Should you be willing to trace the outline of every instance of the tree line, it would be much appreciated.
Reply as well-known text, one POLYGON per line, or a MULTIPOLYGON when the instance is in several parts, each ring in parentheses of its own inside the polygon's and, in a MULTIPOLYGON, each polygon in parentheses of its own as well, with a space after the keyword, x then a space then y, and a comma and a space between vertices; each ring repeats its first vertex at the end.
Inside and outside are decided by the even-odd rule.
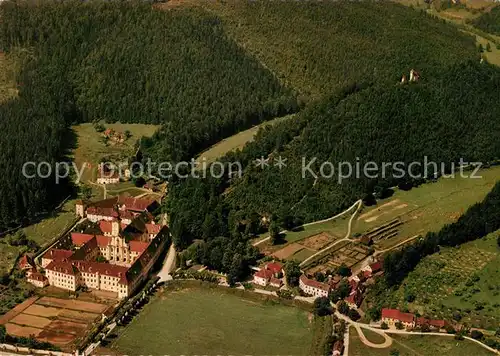
POLYGON ((482 30, 493 34, 500 35, 500 6, 496 6, 488 12, 482 14, 471 22, 474 26, 482 30))
POLYGON ((68 182, 55 185, 53 179, 25 179, 21 174, 22 165, 28 161, 48 161, 51 165, 64 158, 66 150, 76 144, 67 129, 70 124, 99 120, 141 123, 162 124, 160 131, 153 138, 142 141, 143 151, 155 160, 186 160, 220 139, 268 119, 298 110, 298 105, 292 90, 283 87, 274 76, 226 35, 218 18, 199 9, 168 11, 157 11, 145 2, 110 2, 102 1, 82 2, 73 0, 62 2, 8 1, 0 5, 0 50, 7 52, 16 47, 32 48, 33 55, 24 61, 17 82, 19 90, 18 98, 1 105, 0 170, 0 231, 36 217, 38 213, 49 209, 69 193, 68 182))

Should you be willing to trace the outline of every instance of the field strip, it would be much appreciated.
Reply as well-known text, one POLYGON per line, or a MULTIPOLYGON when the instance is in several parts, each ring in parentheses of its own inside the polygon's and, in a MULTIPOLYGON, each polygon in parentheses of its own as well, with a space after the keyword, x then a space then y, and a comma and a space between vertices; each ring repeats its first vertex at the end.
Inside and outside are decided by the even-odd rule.
POLYGON ((25 309, 29 308, 32 304, 36 302, 38 298, 37 295, 26 300, 9 311, 3 315, 0 319, 0 324, 4 324, 8 322, 11 319, 22 313, 25 309))

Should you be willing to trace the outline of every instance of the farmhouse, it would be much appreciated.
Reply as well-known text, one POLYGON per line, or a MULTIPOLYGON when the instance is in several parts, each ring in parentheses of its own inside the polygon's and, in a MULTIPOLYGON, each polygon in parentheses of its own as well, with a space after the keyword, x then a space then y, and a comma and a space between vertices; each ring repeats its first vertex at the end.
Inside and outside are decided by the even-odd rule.
POLYGON ((445 328, 447 324, 445 320, 437 320, 429 319, 421 317, 417 317, 419 318, 416 318, 416 326, 420 327, 424 325, 440 330, 445 328))
POLYGON ((319 282, 308 278, 304 275, 301 275, 299 279, 299 288, 305 293, 317 297, 327 297, 330 291, 330 287, 328 284, 319 282))
POLYGON ((362 271, 365 278, 370 278, 372 275, 377 273, 382 270, 383 265, 381 261, 378 261, 363 268, 362 271))
POLYGON ((414 314, 408 313, 403 313, 396 309, 391 309, 383 308, 382 311, 381 318, 382 322, 384 322, 390 327, 395 327, 396 322, 400 322, 407 328, 411 328, 415 327, 415 318, 414 314))
POLYGON ((282 283, 280 278, 281 276, 283 265, 277 262, 268 263, 260 270, 254 274, 253 282, 258 285, 262 286, 266 286, 269 284, 274 287, 280 287, 282 283))
POLYGON ((27 274, 27 281, 37 287, 42 288, 48 285, 48 279, 42 274, 35 269, 33 268, 34 269, 28 271, 27 274))
POLYGON ((103 164, 100 164, 98 170, 97 184, 114 184, 119 183, 120 179, 120 177, 118 173, 112 170, 107 166, 103 164))

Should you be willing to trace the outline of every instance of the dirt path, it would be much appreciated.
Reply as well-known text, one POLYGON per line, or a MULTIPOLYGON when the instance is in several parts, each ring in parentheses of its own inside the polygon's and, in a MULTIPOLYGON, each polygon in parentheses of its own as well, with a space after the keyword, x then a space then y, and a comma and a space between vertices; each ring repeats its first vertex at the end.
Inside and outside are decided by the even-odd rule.
POLYGON ((370 327, 362 327, 363 324, 357 323, 353 324, 353 325, 357 332, 359 336, 361 341, 367 346, 373 348, 377 348, 381 349, 383 348, 387 348, 391 346, 393 342, 393 339, 383 332, 380 331, 376 329, 374 329, 370 327), (384 342, 379 344, 375 343, 372 342, 367 339, 362 330, 362 328, 365 328, 380 335, 384 337, 385 341, 384 342))
MULTIPOLYGON (((306 227, 330 221, 340 217, 344 215, 349 212, 353 208, 358 205, 356 212, 359 210, 362 204, 362 200, 358 200, 350 207, 344 211, 332 217, 323 220, 311 222, 306 224, 302 225, 302 227, 306 227)), ((267 237, 260 240, 254 243, 253 242, 253 246, 257 246, 264 242, 269 240, 271 236, 267 236, 267 237)), ((348 234, 345 236, 350 236, 352 223, 352 217, 351 219, 348 228, 348 234)), ((280 231, 280 235, 281 234, 288 232, 290 230, 284 230, 280 231)), ((339 242, 341 241, 336 241, 339 242)))
MULTIPOLYGON (((345 214, 351 210, 356 207, 356 209, 349 220, 348 225, 348 230, 346 234, 342 239, 338 240, 321 250, 317 252, 300 263, 300 266, 304 266, 308 262, 336 246, 338 244, 347 241, 351 241, 349 237, 350 237, 352 229, 352 225, 353 221, 356 216, 357 212, 361 209, 362 205, 362 200, 359 200, 346 210, 340 214, 332 218, 326 220, 320 221, 323 222, 336 218, 345 214)), ((319 223, 318 221, 314 224, 319 223)))

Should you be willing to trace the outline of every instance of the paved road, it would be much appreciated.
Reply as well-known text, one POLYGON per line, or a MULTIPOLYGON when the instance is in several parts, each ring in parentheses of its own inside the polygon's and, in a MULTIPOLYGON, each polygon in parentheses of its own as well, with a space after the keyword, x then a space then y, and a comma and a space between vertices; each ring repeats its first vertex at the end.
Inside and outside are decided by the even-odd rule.
POLYGON ((335 314, 338 318, 345 320, 347 324, 353 326, 356 330, 359 336, 361 341, 367 346, 373 348, 386 348, 392 345, 393 340, 385 332, 370 326, 368 324, 360 323, 353 321, 348 317, 336 311, 335 314), (362 330, 363 329, 367 329, 384 337, 385 341, 379 344, 373 343, 367 339, 362 330))
POLYGON ((168 252, 161 270, 157 274, 160 278, 160 282, 165 281, 172 280, 172 276, 170 274, 173 270, 175 267, 175 259, 176 253, 174 244, 172 243, 170 247, 168 252))
MULTIPOLYGON (((403 330, 395 330, 389 329, 391 330, 384 330, 384 333, 394 334, 413 335, 429 335, 434 336, 451 337, 455 337, 455 334, 442 333, 434 332, 417 332, 411 331, 411 332, 403 330)), ((484 348, 494 353, 495 354, 500 355, 500 352, 488 346, 477 340, 467 336, 464 336, 464 339, 474 342, 478 344, 484 348)))
MULTIPOLYGON (((366 345, 370 347, 377 348, 384 348, 389 347, 392 343, 392 338, 386 334, 418 335, 438 336, 445 337, 453 337, 456 335, 447 333, 429 332, 421 332, 391 329, 385 330, 374 328, 366 324, 353 321, 348 317, 336 311, 335 315, 341 319, 345 320, 347 324, 355 327, 357 331, 360 336, 360 340, 366 345), (382 344, 374 344, 367 340, 363 333, 361 329, 367 329, 379 334, 385 338, 385 342, 382 344)), ((469 337, 465 336, 464 338, 470 341, 474 342, 495 354, 500 355, 500 352, 484 344, 479 341, 469 337)), ((344 355, 349 355, 346 351, 344 355)))

